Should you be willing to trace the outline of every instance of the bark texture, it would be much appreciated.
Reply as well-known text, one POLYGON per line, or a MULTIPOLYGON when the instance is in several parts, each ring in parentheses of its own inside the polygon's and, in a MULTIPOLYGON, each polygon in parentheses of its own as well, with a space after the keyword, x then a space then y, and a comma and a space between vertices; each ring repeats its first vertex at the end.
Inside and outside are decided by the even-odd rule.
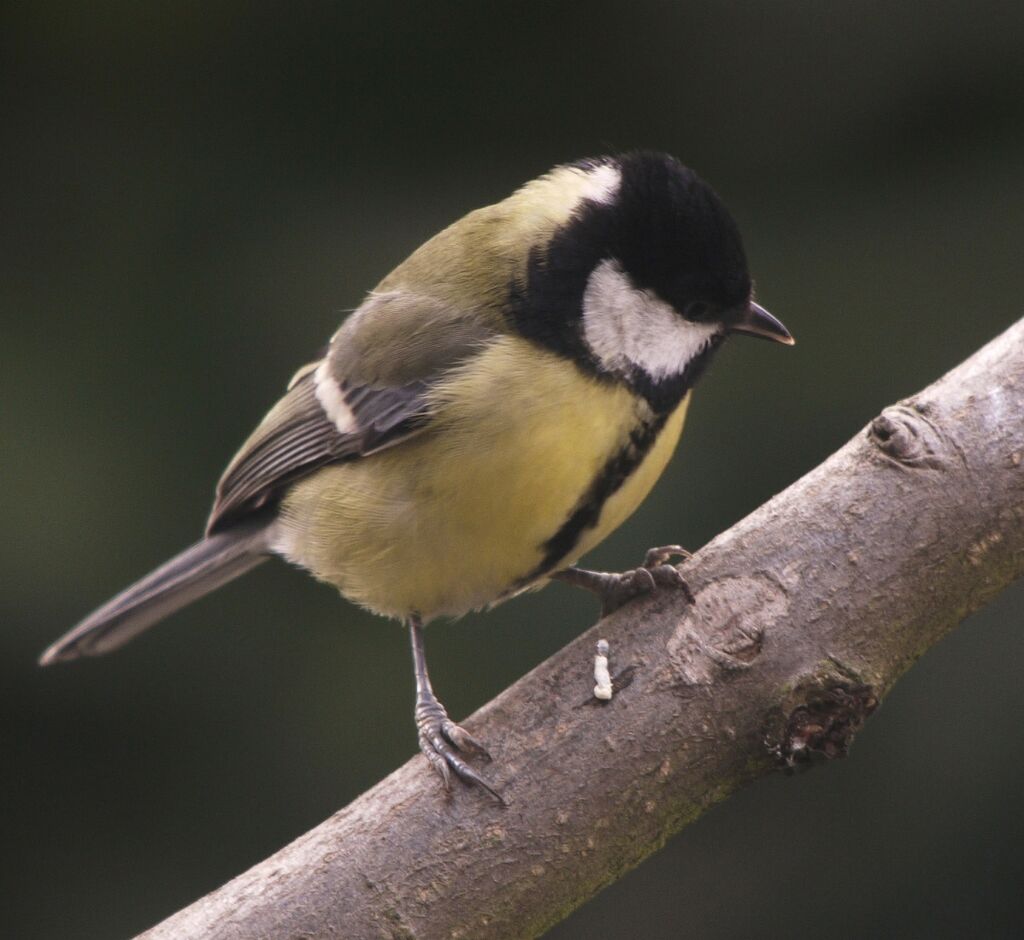
POLYGON ((489 745, 496 760, 486 771, 509 802, 504 809, 483 793, 458 786, 448 799, 419 755, 344 809, 261 864, 144 934, 145 938, 503 938, 536 936, 635 865, 715 802, 757 776, 813 759, 843 755, 858 729, 903 672, 950 629, 1024 572, 1024 324, 1022 320, 934 385, 885 411, 828 460, 705 547, 683 570, 697 600, 691 607, 677 591, 635 601, 601 622, 467 719, 466 729, 489 745), (593 699, 593 656, 598 636, 609 639, 617 691, 610 703, 593 699))

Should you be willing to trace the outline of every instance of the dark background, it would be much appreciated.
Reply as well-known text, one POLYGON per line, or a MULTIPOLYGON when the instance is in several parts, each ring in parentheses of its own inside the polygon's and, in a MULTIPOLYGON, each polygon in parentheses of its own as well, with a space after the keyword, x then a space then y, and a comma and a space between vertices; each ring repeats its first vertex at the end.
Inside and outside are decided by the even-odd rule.
MULTIPOLYGON (((887 404, 936 378, 1021 315, 1021 243, 1024 232, 1024 4, 936 2, 630 4, 346 3, 54 3, 6 5, 0 24, 3 146, 0 150, 0 312, 2 319, 0 543, 0 934, 16 938, 129 936, 224 882, 342 806, 415 752, 406 635, 276 562, 206 599, 115 655, 42 672, 34 657, 85 612, 198 536, 221 468, 299 364, 308 360, 366 289, 437 228, 561 161, 637 145, 672 151, 712 181, 741 223, 761 299, 800 339, 793 351, 737 340, 720 357, 698 393, 680 454, 650 500, 590 561, 622 569, 650 545, 678 541, 696 548, 819 462, 887 404)), ((794 779, 774 778, 733 797, 556 930, 554 938, 605 937, 942 937, 1019 935, 1024 909, 1021 585, 927 655, 894 692, 845 761, 794 779)), ((434 684, 456 718, 465 715, 593 622, 593 603, 557 586, 428 634, 434 684)))

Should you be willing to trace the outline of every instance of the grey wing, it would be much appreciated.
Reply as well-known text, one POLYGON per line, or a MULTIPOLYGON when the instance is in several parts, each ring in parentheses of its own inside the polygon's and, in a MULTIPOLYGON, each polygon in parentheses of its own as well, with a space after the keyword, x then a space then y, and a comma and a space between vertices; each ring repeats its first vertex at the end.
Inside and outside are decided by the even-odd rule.
POLYGON ((399 443, 424 429, 430 419, 430 388, 452 368, 477 353, 496 333, 495 325, 473 313, 453 314, 435 302, 398 291, 372 296, 334 336, 325 359, 299 370, 281 401, 268 414, 233 459, 218 484, 215 502, 206 528, 211 534, 275 501, 287 485, 330 463, 363 457, 399 443))
POLYGON ((329 463, 368 455, 406 439, 423 427, 427 414, 427 383, 417 382, 396 388, 340 387, 343 404, 336 406, 334 419, 326 412, 317 395, 315 371, 311 370, 299 378, 246 442, 228 467, 218 484, 215 501, 207 526, 207 534, 211 534, 274 501, 287 485, 329 463), (345 409, 341 430, 337 418, 340 409, 345 409))

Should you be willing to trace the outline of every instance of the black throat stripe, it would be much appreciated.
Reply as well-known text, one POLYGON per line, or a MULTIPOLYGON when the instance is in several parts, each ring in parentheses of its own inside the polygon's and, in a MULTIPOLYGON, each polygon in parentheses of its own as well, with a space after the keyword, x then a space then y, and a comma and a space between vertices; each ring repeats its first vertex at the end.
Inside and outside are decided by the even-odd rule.
POLYGON ((553 570, 577 545, 585 531, 597 525, 606 502, 617 491, 639 466, 652 448, 670 415, 668 411, 656 415, 630 432, 628 441, 610 457, 559 529, 542 546, 544 554, 540 563, 526 575, 519 579, 514 590, 524 587, 553 570))

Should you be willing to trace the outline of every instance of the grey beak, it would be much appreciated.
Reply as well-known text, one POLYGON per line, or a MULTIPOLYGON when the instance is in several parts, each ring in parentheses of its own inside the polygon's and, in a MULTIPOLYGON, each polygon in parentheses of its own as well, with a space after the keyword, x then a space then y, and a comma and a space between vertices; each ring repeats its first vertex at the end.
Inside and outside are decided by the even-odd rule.
POLYGON ((770 313, 754 301, 750 301, 739 317, 730 327, 730 331, 752 335, 790 346, 795 345, 795 340, 784 325, 770 313))

